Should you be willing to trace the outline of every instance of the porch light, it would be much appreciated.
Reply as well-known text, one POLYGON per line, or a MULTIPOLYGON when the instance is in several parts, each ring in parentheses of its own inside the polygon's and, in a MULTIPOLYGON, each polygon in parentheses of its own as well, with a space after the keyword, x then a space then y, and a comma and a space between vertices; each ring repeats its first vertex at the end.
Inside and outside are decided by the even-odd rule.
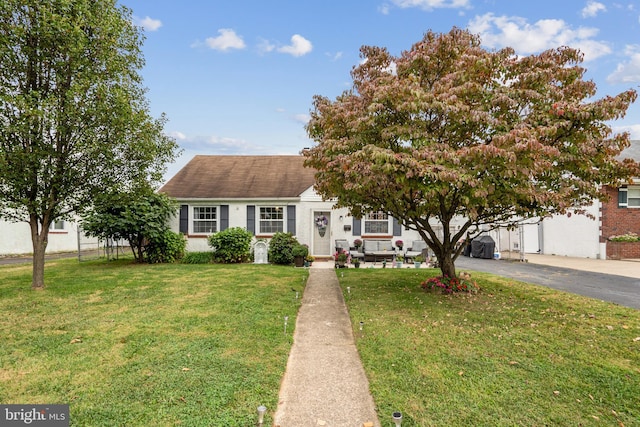
POLYGON ((401 412, 394 412, 392 415, 392 419, 395 424, 397 427, 401 426, 402 419, 402 415, 401 412))
POLYGON ((257 409, 258 415, 258 424, 261 425, 263 424, 266 411, 267 408, 263 405, 259 405, 257 409))

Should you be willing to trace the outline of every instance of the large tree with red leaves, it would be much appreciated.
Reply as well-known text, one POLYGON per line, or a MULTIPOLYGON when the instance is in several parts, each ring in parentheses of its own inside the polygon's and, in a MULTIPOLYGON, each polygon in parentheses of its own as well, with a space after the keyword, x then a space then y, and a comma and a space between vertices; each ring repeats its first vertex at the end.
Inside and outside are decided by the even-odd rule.
POLYGON ((370 211, 385 211, 419 233, 438 258, 443 276, 455 276, 455 260, 463 249, 457 243, 467 236, 472 236, 485 224, 509 224, 520 218, 541 217, 573 211, 578 213, 595 198, 603 197, 601 185, 619 183, 638 173, 638 164, 630 160, 620 161, 615 158, 630 143, 628 134, 613 134, 608 122, 622 117, 637 95, 634 89, 597 100, 595 83, 584 79, 585 69, 581 67, 582 55, 574 49, 563 47, 524 57, 516 56, 511 48, 491 52, 483 48, 479 37, 455 27, 447 34, 428 32, 423 39, 399 56, 392 56, 385 48, 364 46, 361 50, 362 63, 352 70, 353 88, 332 100, 316 95, 307 132, 317 144, 305 151, 306 165, 317 169, 315 189, 325 198, 336 198, 338 206, 348 207, 356 217, 370 211), (450 226, 454 218, 463 218, 461 227, 452 231, 450 226), (445 237, 439 237, 433 224, 441 225, 445 237))

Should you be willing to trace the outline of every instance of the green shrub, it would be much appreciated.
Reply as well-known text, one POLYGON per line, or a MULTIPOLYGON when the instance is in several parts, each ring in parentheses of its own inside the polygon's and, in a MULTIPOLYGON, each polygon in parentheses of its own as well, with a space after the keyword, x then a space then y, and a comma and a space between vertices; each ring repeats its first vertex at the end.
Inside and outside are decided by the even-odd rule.
POLYGON ((294 260, 293 249, 299 242, 293 237, 291 233, 287 233, 279 232, 280 233, 275 233, 269 243, 268 255, 269 259, 272 263, 284 265, 292 264, 294 260))
POLYGON ((148 263, 170 263, 178 261, 184 256, 186 245, 186 240, 183 234, 173 232, 169 230, 165 230, 149 239, 149 243, 145 247, 145 258, 148 263))
POLYGON ((253 235, 248 231, 239 227, 232 227, 211 235, 208 240, 209 245, 214 248, 213 257, 215 262, 228 263, 238 263, 247 262, 250 258, 250 245, 253 235))
POLYGON ((183 258, 182 258, 181 262, 187 264, 207 264, 213 262, 213 252, 187 252, 183 258))
POLYGON ((300 244, 295 244, 292 249, 292 253, 294 257, 305 257, 308 255, 309 251, 308 247, 306 245, 300 244))

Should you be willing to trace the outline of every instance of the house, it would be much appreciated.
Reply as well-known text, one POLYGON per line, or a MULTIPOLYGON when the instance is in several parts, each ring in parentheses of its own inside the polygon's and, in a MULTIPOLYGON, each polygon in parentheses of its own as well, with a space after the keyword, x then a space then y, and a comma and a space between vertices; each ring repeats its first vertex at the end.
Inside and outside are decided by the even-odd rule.
MULTIPOLYGON (((52 224, 49 231, 48 242, 46 253, 67 252, 82 250, 95 249, 99 247, 99 243, 97 239, 87 237, 81 231, 77 222, 72 221, 60 220, 52 224)), ((0 256, 20 255, 33 253, 33 248, 31 238, 31 233, 29 224, 25 222, 9 222, 0 220, 0 256)))
MULTIPOLYGON (((499 244, 500 251, 521 251, 527 253, 534 253, 589 258, 612 259, 640 259, 640 242, 631 243, 610 241, 609 237, 630 233, 640 234, 640 177, 631 184, 625 184, 618 188, 604 187, 603 191, 608 195, 608 201, 596 200, 586 209, 593 219, 580 215, 555 215, 540 222, 535 219, 526 221, 515 230, 500 229, 490 233, 499 244)), ((632 140, 630 146, 620 154, 619 159, 630 158, 640 162, 640 140, 632 140)))
POLYGON ((232 227, 241 227, 250 231, 257 238, 269 239, 275 232, 291 232, 300 243, 309 245, 311 254, 317 257, 330 256, 335 252, 335 240, 345 239, 352 244, 355 238, 387 239, 391 241, 402 240, 408 245, 411 241, 420 239, 416 232, 407 230, 400 226, 397 221, 383 213, 378 212, 372 213, 361 219, 352 218, 346 208, 334 209, 334 201, 325 201, 313 190, 315 170, 304 167, 304 157, 295 155, 248 156, 197 155, 159 190, 177 200, 180 206, 178 215, 171 224, 171 228, 187 235, 187 251, 203 251, 210 250, 206 240, 211 234, 232 227))

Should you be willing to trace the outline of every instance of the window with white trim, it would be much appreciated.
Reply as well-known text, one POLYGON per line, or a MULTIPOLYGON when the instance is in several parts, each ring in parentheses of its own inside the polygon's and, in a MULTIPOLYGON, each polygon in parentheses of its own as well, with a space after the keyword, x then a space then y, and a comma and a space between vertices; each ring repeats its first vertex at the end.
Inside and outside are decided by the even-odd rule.
POLYGON ((273 234, 277 232, 284 232, 284 211, 283 207, 275 206, 263 206, 259 208, 259 234, 273 234))
POLYGON ((217 206, 197 206, 193 208, 192 231, 194 233, 210 234, 218 231, 218 223, 217 206))
POLYGON ((65 229, 65 221, 61 220, 57 221, 55 221, 50 224, 49 230, 52 231, 64 231, 65 229))
POLYGON ((370 235, 371 234, 382 234, 389 235, 389 216, 384 212, 378 211, 380 212, 371 212, 365 215, 364 220, 364 234, 370 235))
POLYGON ((627 207, 631 207, 636 208, 640 207, 640 186, 629 186, 627 189, 627 207))
POLYGON ((618 189, 619 193, 618 200, 618 206, 624 208, 640 208, 640 186, 629 186, 627 187, 622 187, 618 189))

